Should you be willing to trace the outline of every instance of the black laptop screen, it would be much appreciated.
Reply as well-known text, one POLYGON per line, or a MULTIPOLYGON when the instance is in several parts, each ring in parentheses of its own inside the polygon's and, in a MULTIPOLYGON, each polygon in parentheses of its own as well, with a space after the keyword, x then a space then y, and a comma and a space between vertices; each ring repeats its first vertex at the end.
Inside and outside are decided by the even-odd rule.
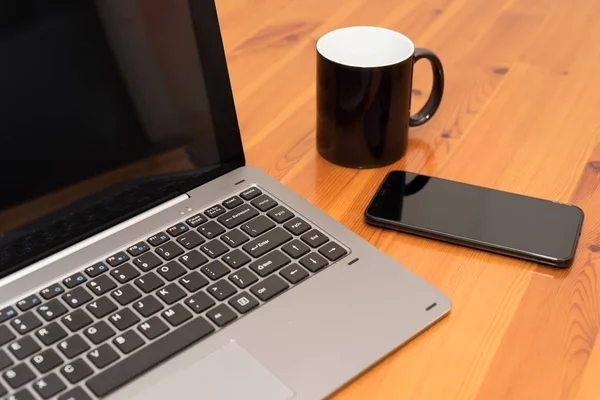
POLYGON ((0 8, 0 276, 158 204, 243 163, 243 155, 214 3, 203 0, 60 0, 2 0, 0 8))

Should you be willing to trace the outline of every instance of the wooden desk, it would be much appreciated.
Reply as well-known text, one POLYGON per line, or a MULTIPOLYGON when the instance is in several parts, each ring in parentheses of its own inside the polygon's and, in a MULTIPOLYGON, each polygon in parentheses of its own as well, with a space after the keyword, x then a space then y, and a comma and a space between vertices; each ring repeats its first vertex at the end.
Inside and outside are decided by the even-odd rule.
MULTIPOLYGON (((600 399, 600 275, 596 269, 600 267, 600 3, 596 0, 581 0, 574 3, 558 0, 217 0, 229 66, 248 163, 257 165, 449 295, 453 301, 453 312, 444 320, 400 350, 335 396, 335 400, 369 399, 600 399), (441 108, 431 122, 412 130, 408 156, 389 168, 360 171, 333 166, 319 157, 315 148, 315 42, 323 33, 338 27, 360 24, 378 25, 399 30, 413 39, 417 45, 431 48, 442 58, 446 73, 446 88, 441 108), (561 270, 370 227, 363 222, 362 212, 387 171, 397 168, 579 205, 586 215, 575 263, 569 270, 561 270)), ((432 78, 425 62, 416 68, 413 108, 417 109, 427 95, 432 78)))

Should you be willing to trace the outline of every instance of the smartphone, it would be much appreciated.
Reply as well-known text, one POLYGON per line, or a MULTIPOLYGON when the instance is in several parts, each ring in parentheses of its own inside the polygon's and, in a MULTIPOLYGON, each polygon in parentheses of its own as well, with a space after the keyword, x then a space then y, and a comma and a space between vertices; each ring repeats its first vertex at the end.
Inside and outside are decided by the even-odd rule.
POLYGON ((392 171, 387 175, 365 211, 366 222, 370 224, 506 255, 563 268, 570 266, 574 257, 584 216, 583 211, 575 206, 423 175, 402 171, 392 171))

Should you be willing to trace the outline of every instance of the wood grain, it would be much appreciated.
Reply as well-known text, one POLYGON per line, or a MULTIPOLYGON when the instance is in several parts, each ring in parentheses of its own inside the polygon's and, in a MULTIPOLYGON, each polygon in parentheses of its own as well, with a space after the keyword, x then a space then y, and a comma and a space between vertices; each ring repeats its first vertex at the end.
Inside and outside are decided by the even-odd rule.
MULTIPOLYGON (((557 0, 378 0, 217 0, 232 83, 248 164, 258 166, 449 295, 454 303, 450 316, 394 354, 333 397, 337 400, 364 399, 600 399, 600 277, 596 272, 600 265, 600 45, 600 3, 595 0, 580 0, 575 4, 557 0), (329 30, 350 25, 376 25, 395 29, 411 37, 417 46, 432 48, 443 60, 447 83, 441 108, 429 123, 411 130, 408 155, 391 167, 360 171, 333 166, 318 156, 315 147, 315 41, 329 30), (366 226, 361 214, 382 178, 390 169, 403 169, 578 205, 587 213, 574 265, 566 271, 366 226)), ((432 81, 427 64, 416 64, 412 107, 416 109, 425 102, 432 81)))

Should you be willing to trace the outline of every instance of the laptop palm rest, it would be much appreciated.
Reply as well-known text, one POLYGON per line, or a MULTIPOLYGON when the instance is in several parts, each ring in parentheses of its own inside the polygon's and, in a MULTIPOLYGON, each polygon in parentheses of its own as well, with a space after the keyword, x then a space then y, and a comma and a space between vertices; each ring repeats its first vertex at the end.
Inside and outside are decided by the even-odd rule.
POLYGON ((178 371, 160 380, 160 384, 152 385, 135 397, 141 399, 165 399, 174 398, 224 400, 238 399, 253 400, 288 400, 294 397, 294 392, 282 382, 244 349, 241 345, 234 341, 231 341, 222 347, 186 368, 178 371))

